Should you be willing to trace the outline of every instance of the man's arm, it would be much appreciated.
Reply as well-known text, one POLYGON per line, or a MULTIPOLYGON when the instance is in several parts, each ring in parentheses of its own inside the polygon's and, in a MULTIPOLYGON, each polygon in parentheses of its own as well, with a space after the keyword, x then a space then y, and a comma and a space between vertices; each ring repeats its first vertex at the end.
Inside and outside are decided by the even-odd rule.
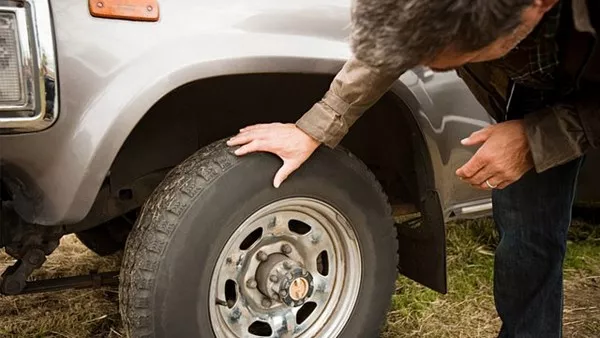
POLYGON ((352 58, 346 62, 341 71, 337 74, 325 96, 297 121, 296 126, 316 140, 332 148, 338 145, 358 118, 384 95, 401 74, 397 73, 389 73, 379 69, 371 67, 355 58, 352 58))
POLYGON ((536 172, 542 172, 548 169, 565 163, 581 156, 590 148, 597 148, 600 144, 600 100, 598 96, 598 88, 591 88, 575 94, 563 103, 557 104, 537 112, 525 116, 525 124, 527 136, 536 172))
POLYGON ((283 161, 283 165, 276 174, 273 183, 277 188, 288 176, 302 165, 322 143, 330 147, 335 147, 347 133, 356 120, 386 92, 394 81, 399 77, 400 73, 383 71, 366 65, 355 58, 351 58, 336 76, 324 97, 317 103, 294 124, 286 124, 276 123, 255 125, 241 129, 239 134, 227 141, 228 146, 242 146, 235 151, 236 155, 240 156, 254 152, 268 152, 278 155, 283 161))

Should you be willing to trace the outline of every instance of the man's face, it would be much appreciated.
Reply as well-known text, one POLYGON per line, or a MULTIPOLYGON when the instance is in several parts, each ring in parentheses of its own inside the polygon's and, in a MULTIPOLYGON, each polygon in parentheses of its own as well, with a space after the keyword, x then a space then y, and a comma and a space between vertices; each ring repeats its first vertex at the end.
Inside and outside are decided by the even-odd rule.
POLYGON ((535 0, 533 4, 525 9, 522 14, 522 22, 511 34, 501 37, 489 45, 479 50, 473 52, 463 53, 454 51, 451 47, 437 56, 433 61, 426 63, 426 66, 436 71, 442 71, 454 69, 468 63, 482 62, 501 58, 518 45, 524 38, 528 36, 541 20, 546 12, 552 8, 559 0, 535 0))

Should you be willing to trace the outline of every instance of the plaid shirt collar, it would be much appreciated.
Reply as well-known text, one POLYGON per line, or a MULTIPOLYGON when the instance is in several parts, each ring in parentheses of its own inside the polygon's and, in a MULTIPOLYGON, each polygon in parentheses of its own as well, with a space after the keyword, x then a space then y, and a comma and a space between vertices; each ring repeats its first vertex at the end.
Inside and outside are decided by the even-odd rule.
POLYGON ((560 28, 561 18, 570 3, 575 29, 595 35, 597 35, 591 23, 586 0, 560 0, 554 8, 547 13, 532 33, 515 48, 503 58, 491 62, 491 66, 501 70, 512 84, 512 88, 505 88, 509 91, 502 94, 507 96, 507 111, 511 105, 513 93, 515 89, 515 84, 519 86, 521 93, 517 109, 522 110, 534 109, 550 103, 558 97, 564 90, 568 91, 564 84, 559 82, 557 78, 560 61, 559 56, 559 48, 557 37, 560 28), (523 96, 523 92, 528 93, 523 96))
POLYGON ((558 46, 556 38, 558 32, 562 11, 563 1, 560 1, 552 10, 547 13, 535 29, 520 44, 504 57, 494 62, 496 66, 504 70, 509 78, 516 83, 531 88, 543 90, 550 90, 555 87, 554 78, 559 64, 558 53, 558 46))
POLYGON ((575 29, 582 32, 587 32, 595 36, 596 32, 591 23, 586 0, 560 0, 554 8, 546 14, 540 23, 529 36, 525 39, 512 51, 504 57, 495 61, 495 65, 503 69, 511 80, 519 84, 532 88, 544 90, 551 90, 555 88, 555 73, 559 64, 557 36, 563 11, 563 6, 570 4, 575 29))

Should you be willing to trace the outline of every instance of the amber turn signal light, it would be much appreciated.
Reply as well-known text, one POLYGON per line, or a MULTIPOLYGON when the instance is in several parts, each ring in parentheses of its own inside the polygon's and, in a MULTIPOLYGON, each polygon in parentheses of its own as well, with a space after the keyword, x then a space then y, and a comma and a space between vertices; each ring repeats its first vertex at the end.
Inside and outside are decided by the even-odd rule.
POLYGON ((89 0, 89 7, 91 15, 95 17, 115 19, 120 19, 138 21, 158 21, 159 17, 159 13, 158 0, 89 0))

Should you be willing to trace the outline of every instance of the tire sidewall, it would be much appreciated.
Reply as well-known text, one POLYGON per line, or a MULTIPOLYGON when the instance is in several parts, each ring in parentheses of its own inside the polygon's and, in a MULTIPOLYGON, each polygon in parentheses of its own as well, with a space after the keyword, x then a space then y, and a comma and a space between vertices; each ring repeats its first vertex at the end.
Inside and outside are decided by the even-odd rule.
POLYGON ((374 179, 358 161, 341 152, 327 149, 319 149, 308 162, 293 175, 278 189, 273 188, 272 179, 281 162, 270 154, 253 154, 237 161, 234 165, 205 187, 179 216, 175 229, 160 261, 153 296, 154 328, 156 337, 213 337, 209 311, 210 282, 218 259, 225 244, 243 221, 261 208, 279 200, 294 197, 306 197, 320 200, 334 207, 349 220, 359 241, 363 268, 359 294, 355 307, 341 337, 367 337, 376 335, 387 310, 396 275, 396 243, 388 205, 374 179))

